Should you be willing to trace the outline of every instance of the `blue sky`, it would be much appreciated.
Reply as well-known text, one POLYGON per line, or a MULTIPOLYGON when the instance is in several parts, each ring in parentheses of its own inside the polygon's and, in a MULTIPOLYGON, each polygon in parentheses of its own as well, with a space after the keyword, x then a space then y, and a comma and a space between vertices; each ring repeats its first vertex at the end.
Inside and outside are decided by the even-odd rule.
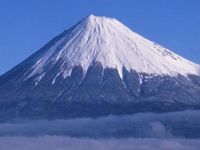
POLYGON ((136 32, 151 40, 160 44, 189 59, 200 64, 200 1, 198 0, 0 0, 0 74, 4 73, 16 65, 36 51, 52 38, 64 30, 68 28, 81 19, 90 14, 101 16, 105 16, 117 18, 119 20, 136 32))

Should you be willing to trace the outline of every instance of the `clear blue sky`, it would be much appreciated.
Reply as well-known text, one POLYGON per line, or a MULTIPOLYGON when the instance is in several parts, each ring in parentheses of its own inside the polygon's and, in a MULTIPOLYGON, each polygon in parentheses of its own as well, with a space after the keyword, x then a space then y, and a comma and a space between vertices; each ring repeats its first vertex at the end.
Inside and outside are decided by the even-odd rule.
POLYGON ((200 63, 200 0, 0 0, 0 74, 1 74, 7 71, 36 51, 52 38, 71 26, 79 20, 90 14, 107 16, 116 18, 128 26, 134 31, 152 40, 197 63, 200 63))

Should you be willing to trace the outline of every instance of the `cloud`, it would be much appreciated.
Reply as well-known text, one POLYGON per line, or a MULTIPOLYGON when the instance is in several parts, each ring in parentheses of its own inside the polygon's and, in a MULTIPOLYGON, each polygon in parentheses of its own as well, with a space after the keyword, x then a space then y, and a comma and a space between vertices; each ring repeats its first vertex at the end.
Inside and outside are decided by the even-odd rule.
POLYGON ((162 150, 199 150, 200 144, 200 140, 196 139, 138 139, 134 138, 122 139, 101 139, 79 138, 74 138, 63 136, 41 136, 39 137, 0 137, 0 145, 2 150, 67 150, 65 149, 74 150, 153 150, 157 149, 162 150))
POLYGON ((182 112, 176 112, 159 114, 151 113, 144 113, 132 115, 112 116, 108 116, 95 119, 89 118, 80 118, 64 120, 36 120, 38 121, 25 120, 9 123, 0 123, 0 149, 5 150, 64 150, 68 149, 73 150, 135 150, 153 150, 157 149, 162 150, 198 150, 200 146, 200 111, 184 111, 182 112), (190 139, 191 137, 197 139, 190 139))
POLYGON ((89 118, 82 118, 63 120, 48 120, 26 121, 20 121, 13 123, 6 123, 0 124, 0 136, 35 136, 54 135, 61 136, 80 137, 103 138, 109 138, 113 137, 118 138, 127 138, 131 137, 142 138, 147 138, 151 137, 156 138, 166 138, 179 137, 196 138, 200 138, 200 111, 184 111, 182 112, 178 112, 158 114, 152 113, 144 113, 132 115, 114 116, 108 116, 100 118, 95 119, 89 118))

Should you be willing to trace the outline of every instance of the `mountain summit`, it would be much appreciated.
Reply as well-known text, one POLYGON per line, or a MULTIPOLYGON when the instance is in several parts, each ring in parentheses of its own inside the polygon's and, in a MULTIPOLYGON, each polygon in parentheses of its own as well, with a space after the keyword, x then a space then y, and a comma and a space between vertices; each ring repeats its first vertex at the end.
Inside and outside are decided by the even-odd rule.
MULTIPOLYGON (((46 67, 50 68, 56 65, 60 65, 59 69, 56 76, 61 75, 65 78, 71 75, 71 73, 74 67, 80 65, 83 69, 85 75, 88 69, 93 63, 97 62, 101 64, 105 68, 112 68, 117 70, 121 78, 123 78, 122 67, 126 68, 128 71, 133 70, 139 73, 143 73, 159 75, 166 75, 175 76, 180 74, 185 76, 189 74, 200 75, 200 66, 193 63, 179 56, 165 48, 155 43, 150 41, 135 33, 128 28, 124 25, 115 19, 104 17, 98 17, 91 15, 86 18, 80 22, 68 32, 61 38, 57 41, 40 56, 38 56, 37 61, 31 69, 32 70, 29 76, 38 75, 43 76, 46 72, 46 67)), ((38 79, 41 80, 42 76, 38 79)), ((56 77, 53 79, 56 80, 56 77)))
POLYGON ((56 37, 34 54, 11 70, 0 77, 0 113, 16 117, 34 117, 38 118, 47 117, 69 117, 86 116, 91 115, 95 117, 108 114, 116 114, 133 113, 143 111, 157 111, 161 112, 166 111, 181 110, 190 108, 195 109, 200 106, 200 66, 145 38, 132 31, 116 19, 104 17, 98 17, 90 15, 72 27, 56 37))

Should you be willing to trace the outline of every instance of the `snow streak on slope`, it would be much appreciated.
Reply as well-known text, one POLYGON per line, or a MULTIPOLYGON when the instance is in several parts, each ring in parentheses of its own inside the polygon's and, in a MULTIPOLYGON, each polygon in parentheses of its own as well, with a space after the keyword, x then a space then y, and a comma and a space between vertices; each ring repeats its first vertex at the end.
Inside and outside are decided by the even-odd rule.
POLYGON ((55 65, 59 65, 59 70, 57 70, 53 83, 55 82, 57 76, 62 75, 64 79, 71 74, 72 69, 76 66, 82 66, 84 73, 86 73, 88 69, 93 63, 98 62, 102 64, 103 68, 113 68, 117 69, 119 74, 121 78, 123 78, 122 69, 124 66, 128 71, 133 70, 139 73, 144 73, 158 75, 166 75, 175 76, 179 74, 186 76, 189 74, 200 75, 200 66, 194 63, 187 60, 165 48, 155 43, 148 40, 132 31, 124 25, 115 19, 104 17, 98 17, 91 15, 84 19, 72 30, 70 34, 65 37, 62 37, 58 42, 49 49, 41 56, 37 58, 35 65, 30 68, 31 72, 28 77, 32 77, 33 75, 37 75, 42 76, 37 78, 41 80, 43 76, 46 71, 45 67, 46 68, 50 68, 55 65))

